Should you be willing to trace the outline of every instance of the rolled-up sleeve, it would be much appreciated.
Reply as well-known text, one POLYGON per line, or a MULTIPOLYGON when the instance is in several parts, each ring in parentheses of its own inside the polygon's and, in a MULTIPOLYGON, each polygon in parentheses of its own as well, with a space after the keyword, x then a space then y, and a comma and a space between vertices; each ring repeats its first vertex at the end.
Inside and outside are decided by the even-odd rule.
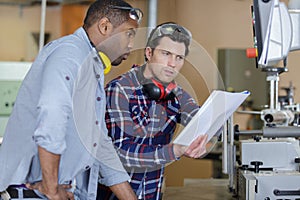
POLYGON ((100 170, 99 183, 104 184, 102 185, 110 186, 124 182, 129 181, 130 178, 126 171, 123 171, 115 170, 115 168, 112 168, 100 162, 100 170))
POLYGON ((76 75, 78 67, 75 65, 79 65, 74 61, 68 58, 68 54, 72 53, 65 47, 58 50, 50 56, 52 58, 47 60, 43 66, 44 68, 42 76, 42 88, 37 106, 37 119, 36 129, 34 133, 34 140, 38 145, 55 154, 62 154, 66 148, 66 144, 65 137, 69 119, 72 112, 72 94, 74 79, 76 75), (63 55, 64 59, 61 58, 63 55))

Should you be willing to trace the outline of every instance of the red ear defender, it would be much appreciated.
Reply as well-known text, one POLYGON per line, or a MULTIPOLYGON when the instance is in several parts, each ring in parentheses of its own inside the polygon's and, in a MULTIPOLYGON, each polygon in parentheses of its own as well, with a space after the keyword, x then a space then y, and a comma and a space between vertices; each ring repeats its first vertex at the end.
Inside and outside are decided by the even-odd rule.
POLYGON ((163 84, 159 82, 154 79, 150 80, 154 83, 154 85, 158 87, 159 91, 160 94, 158 99, 164 99, 164 98, 166 94, 165 88, 163 84))
POLYGON ((174 98, 175 96, 173 90, 177 87, 175 82, 172 82, 165 86, 160 82, 152 78, 150 83, 143 84, 143 91, 146 95, 149 98, 153 100, 169 100, 174 98))

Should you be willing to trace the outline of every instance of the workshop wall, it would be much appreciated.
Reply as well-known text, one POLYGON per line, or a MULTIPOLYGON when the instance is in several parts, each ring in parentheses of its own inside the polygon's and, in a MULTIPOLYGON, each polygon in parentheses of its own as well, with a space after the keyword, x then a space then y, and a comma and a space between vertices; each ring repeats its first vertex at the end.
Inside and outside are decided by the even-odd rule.
MULTIPOLYGON (((253 46, 252 37, 252 28, 250 6, 253 0, 212 0, 208 1, 202 0, 164 0, 158 2, 158 23, 169 21, 177 22, 189 28, 193 34, 194 41, 201 45, 216 64, 217 60, 217 53, 219 48, 247 48, 253 46)), ((35 6, 27 7, 0 5, 0 23, 2 28, 0 35, 0 61, 32 61, 38 52, 38 45, 35 43, 31 33, 40 31, 40 6, 35 6)), ((86 6, 80 5, 60 7, 62 6, 47 6, 45 31, 51 33, 49 41, 71 32, 77 27, 81 25, 86 6)), ((296 88, 300 88, 300 83, 297 83, 296 77, 297 73, 298 53, 294 51, 289 58, 288 67, 290 72, 282 75, 280 85, 284 86, 288 86, 291 80, 296 88)), ((129 63, 143 63, 142 55, 142 50, 136 55, 132 55, 129 61, 124 63, 126 66, 111 73, 110 77, 127 70, 129 63)), ((147 0, 128 0, 132 5, 142 8, 145 14, 145 19, 140 26, 145 28, 147 24, 147 0)), ((192 92, 202 95, 196 97, 202 102, 207 97, 208 92, 204 94, 201 88, 192 92)), ((217 82, 216 78, 208 79, 214 82, 205 84, 216 86, 217 82)), ((296 101, 300 99, 300 92, 295 91, 296 101)), ((182 74, 189 74, 184 69, 182 74)), ((211 86, 203 88, 208 91, 211 86)), ((193 79, 199 79, 197 76, 193 79)))
MULTIPOLYGON (((0 5, 0 23, 1 27, 0 36, 0 61, 32 61, 35 57, 38 51, 38 43, 36 44, 32 35, 33 31, 34 32, 38 33, 40 29, 40 22, 41 10, 40 6, 21 7, 17 5, 12 6, 0 5)), ((59 37, 60 33, 61 13, 60 15, 61 7, 57 6, 52 6, 47 8, 47 20, 45 26, 45 32, 51 33, 49 41, 59 37)))

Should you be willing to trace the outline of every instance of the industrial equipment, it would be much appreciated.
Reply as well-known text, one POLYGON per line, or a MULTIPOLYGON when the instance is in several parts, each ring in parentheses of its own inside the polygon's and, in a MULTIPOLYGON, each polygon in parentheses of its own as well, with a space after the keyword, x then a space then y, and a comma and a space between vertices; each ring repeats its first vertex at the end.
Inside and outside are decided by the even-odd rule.
POLYGON ((1 95, 0 102, 0 144, 1 144, 6 125, 14 104, 20 85, 26 74, 29 70, 31 66, 32 62, 0 62, 0 97, 1 95))
POLYGON ((300 0, 291 0, 288 6, 278 0, 253 0, 252 13, 253 20, 254 40, 257 67, 262 73, 266 73, 266 80, 269 84, 269 103, 268 108, 251 114, 259 114, 264 126, 259 130, 239 130, 238 126, 234 126, 232 117, 228 122, 223 134, 223 172, 229 175, 229 186, 230 190, 237 199, 246 200, 300 200, 300 171, 299 167, 300 159, 300 148, 299 144, 300 130, 300 122, 299 118, 300 108, 300 104, 294 103, 294 89, 292 83, 286 90, 286 96, 278 96, 278 86, 280 74, 288 71, 287 66, 287 59, 289 51, 298 50, 300 46, 300 0))

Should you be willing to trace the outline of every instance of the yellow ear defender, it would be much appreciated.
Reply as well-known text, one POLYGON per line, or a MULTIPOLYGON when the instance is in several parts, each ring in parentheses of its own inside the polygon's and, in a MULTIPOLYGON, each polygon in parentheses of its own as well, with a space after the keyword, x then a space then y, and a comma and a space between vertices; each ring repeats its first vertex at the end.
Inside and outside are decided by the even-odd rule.
POLYGON ((102 52, 99 52, 99 55, 102 61, 105 66, 104 73, 105 75, 109 73, 111 69, 112 65, 111 66, 111 62, 107 55, 102 52))

